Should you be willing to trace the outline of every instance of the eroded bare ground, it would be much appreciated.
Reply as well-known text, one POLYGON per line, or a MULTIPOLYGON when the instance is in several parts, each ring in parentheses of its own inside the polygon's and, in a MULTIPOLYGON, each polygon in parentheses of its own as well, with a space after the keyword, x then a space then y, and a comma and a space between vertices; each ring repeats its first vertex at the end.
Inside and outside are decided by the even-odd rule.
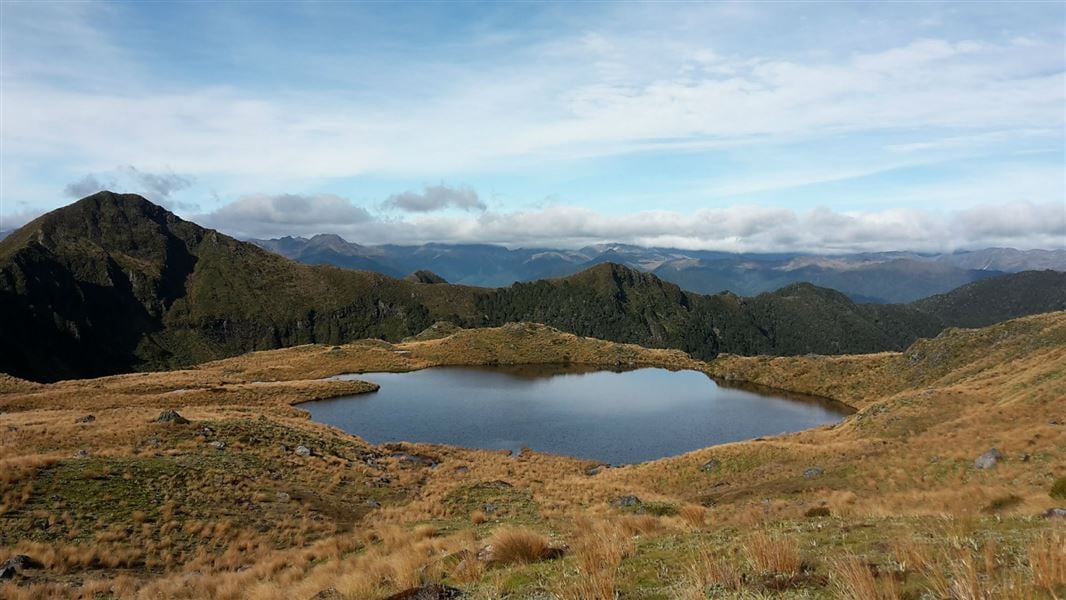
POLYGON ((0 558, 23 554, 33 560, 9 569, 0 591, 3 597, 382 598, 433 582, 475 598, 691 598, 774 595, 788 597, 909 598, 1062 597, 1066 594, 1066 519, 1043 515, 1066 502, 1066 313, 1051 313, 977 330, 952 330, 900 353, 842 357, 751 358, 725 357, 707 365, 683 354, 580 338, 538 325, 513 325, 394 345, 376 341, 260 352, 183 371, 128 375, 45 385, 0 378, 0 558), (516 458, 493 452, 424 445, 377 447, 307 419, 298 402, 374 389, 370 383, 324 379, 345 372, 415 369, 444 364, 565 362, 595 365, 648 365, 700 369, 716 376, 838 398, 861 410, 841 423, 800 433, 720 446, 645 464, 603 469, 585 461, 527 452, 516 458), (992 447, 1000 453, 989 468, 977 468, 975 460, 992 447), (176 410, 188 423, 158 422, 163 410, 176 410))

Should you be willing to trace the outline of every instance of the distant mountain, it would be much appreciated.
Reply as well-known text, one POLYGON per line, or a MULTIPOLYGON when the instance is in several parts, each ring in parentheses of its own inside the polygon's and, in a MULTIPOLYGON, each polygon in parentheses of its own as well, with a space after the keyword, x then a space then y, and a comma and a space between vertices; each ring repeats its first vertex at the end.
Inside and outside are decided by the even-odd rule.
POLYGON ((257 245, 301 262, 364 269, 395 276, 423 269, 437 273, 449 281, 469 285, 495 287, 572 274, 602 263, 614 263, 654 274, 691 292, 710 293, 729 291, 742 295, 754 295, 802 281, 839 290, 857 302, 908 302, 989 277, 1028 270, 1066 270, 1066 250, 1033 250, 995 249, 928 255, 906 252, 869 253, 833 256, 795 254, 743 254, 644 247, 622 244, 599 244, 575 250, 512 249, 491 245, 451 245, 447 244, 362 246, 346 242, 338 236, 319 236, 308 239, 291 237, 274 240, 251 240, 257 245), (329 237, 329 244, 321 243, 320 238, 329 237))
MULTIPOLYGON (((38 218, 0 241, 0 350, 0 371, 37 381, 89 376, 143 369, 171 368, 251 351, 312 342, 334 344, 365 338, 399 339, 415 335, 441 320, 465 327, 497 325, 512 321, 535 321, 578 334, 654 347, 679 348, 707 360, 722 352, 753 354, 851 353, 901 349, 919 337, 930 336, 951 325, 978 326, 1034 312, 1066 309, 1066 274, 1050 271, 1002 276, 966 286, 954 292, 909 305, 856 304, 844 294, 809 284, 795 284, 750 298, 728 293, 705 295, 688 292, 648 272, 606 262, 569 276, 491 289, 450 284, 437 272, 417 272, 404 280, 366 271, 301 264, 181 219, 139 196, 101 192, 38 218)), ((491 246, 422 246, 411 250, 431 257, 511 252, 491 246)), ((359 256, 335 238, 325 237, 314 247, 337 256, 359 256)), ((632 251, 615 247, 600 252, 616 258, 632 251)))

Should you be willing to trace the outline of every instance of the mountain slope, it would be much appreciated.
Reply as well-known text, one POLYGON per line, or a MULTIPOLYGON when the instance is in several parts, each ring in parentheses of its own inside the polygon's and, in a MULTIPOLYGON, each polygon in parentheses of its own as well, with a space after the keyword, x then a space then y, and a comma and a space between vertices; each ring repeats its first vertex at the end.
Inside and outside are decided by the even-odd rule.
MULTIPOLYGON (((981 326, 1007 318, 1062 308, 1066 274, 1048 271, 992 278, 913 305, 856 304, 843 293, 800 283, 747 299, 728 292, 708 296, 688 292, 649 273, 607 262, 570 276, 492 289, 449 284, 437 275, 422 273, 403 281, 372 272, 301 264, 181 219, 141 197, 102 192, 40 217, 0 242, 0 331, 0 371, 30 379, 51 380, 137 370, 173 368, 247 352, 315 342, 333 344, 364 338, 403 339, 443 320, 465 327, 497 326, 512 321, 540 322, 572 333, 653 347, 679 349, 706 360, 720 353, 777 355, 859 353, 902 349, 918 338, 932 336, 949 326, 981 326)), ((325 238, 320 246, 334 246, 337 240, 325 238)))
POLYGON ((753 295, 801 282, 839 290, 855 301, 887 303, 913 301, 989 277, 1022 271, 1052 269, 1066 272, 1066 250, 1020 250, 996 248, 947 254, 920 254, 909 252, 884 252, 829 256, 797 254, 746 254, 645 247, 623 244, 597 244, 574 250, 556 250, 532 248, 509 248, 483 244, 445 244, 365 246, 348 242, 335 235, 318 235, 309 239, 288 237, 271 240, 251 240, 259 246, 301 262, 371 270, 394 276, 426 268, 453 282, 479 286, 499 286, 573 274, 603 263, 614 263, 654 274, 691 292, 716 293, 727 290, 742 295, 753 295))

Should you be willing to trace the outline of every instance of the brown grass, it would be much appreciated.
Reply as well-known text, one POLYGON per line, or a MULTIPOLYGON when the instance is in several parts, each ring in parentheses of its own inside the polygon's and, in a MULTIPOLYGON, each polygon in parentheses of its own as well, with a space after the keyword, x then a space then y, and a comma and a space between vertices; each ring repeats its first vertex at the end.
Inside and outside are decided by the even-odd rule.
POLYGON ((29 553, 47 566, 0 590, 1 597, 91 597, 95 593, 148 598, 307 598, 331 588, 345 598, 380 598, 424 582, 447 581, 464 589, 473 600, 551 590, 566 598, 703 596, 711 590, 752 597, 776 592, 770 585, 803 586, 797 594, 891 597, 896 576, 905 577, 908 593, 947 598, 1063 596, 1062 522, 1032 518, 1057 502, 1048 492, 1064 472, 1060 399, 1066 396, 1066 312, 1014 321, 983 330, 955 330, 903 352, 851 357, 725 358, 708 366, 671 351, 653 351, 561 334, 539 327, 515 326, 397 345, 372 340, 338 347, 309 346, 252 354, 181 371, 42 385, 0 378, 0 481, 0 560, 13 553, 29 553), (291 405, 317 396, 371 389, 361 383, 318 380, 340 372, 411 369, 456 362, 549 362, 561 349, 592 364, 686 367, 833 396, 863 410, 841 423, 798 433, 698 450, 690 454, 585 475, 589 462, 532 452, 514 458, 491 452, 408 443, 402 451, 431 454, 441 465, 434 470, 402 464, 386 450, 316 423, 291 405), (610 498, 628 494, 677 508, 677 515, 624 514, 608 505, 610 498), (975 471, 972 459, 992 445, 1007 455, 993 470, 975 471), (488 567, 472 555, 499 540, 511 558, 488 567), (176 408, 193 423, 174 427, 153 422, 162 408, 176 408), (567 559, 547 562, 552 539, 567 540, 567 559), (512 485, 485 501, 476 485, 499 481, 512 485), (803 478, 803 470, 816 464, 825 470, 819 478, 803 478), (297 443, 315 448, 312 458, 293 455, 297 443), (810 507, 828 508, 830 517, 805 516, 810 507), (712 456, 721 466, 710 473, 698 468, 712 456), (224 452, 208 446, 215 438, 227 443, 224 452), (482 508, 487 500, 499 506, 490 516, 482 508), (497 529, 485 539, 489 516, 497 529), (72 459, 84 447, 92 458, 72 459), (95 422, 74 422, 90 412, 95 422))
POLYGON ((551 547, 548 538, 541 534, 526 528, 515 528, 509 527, 498 530, 493 536, 489 544, 492 548, 490 564, 495 565, 529 564, 547 558, 551 547))

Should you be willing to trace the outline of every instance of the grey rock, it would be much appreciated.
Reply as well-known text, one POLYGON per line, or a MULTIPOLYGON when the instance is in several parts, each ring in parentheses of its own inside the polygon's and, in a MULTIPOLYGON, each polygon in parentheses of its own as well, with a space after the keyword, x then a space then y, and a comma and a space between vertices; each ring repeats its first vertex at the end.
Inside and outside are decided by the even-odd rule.
POLYGON ((299 445, 295 450, 295 454, 299 456, 307 457, 312 455, 312 450, 305 446, 299 445))
POLYGON ((806 469, 803 473, 803 478, 810 479, 819 477, 824 474, 824 470, 819 467, 811 467, 806 469))
POLYGON ((209 445, 217 450, 221 451, 226 448, 226 443, 219 440, 214 440, 209 445))
POLYGON ((498 509, 498 504, 489 502, 491 503, 486 503, 482 505, 482 509, 485 513, 490 514, 495 513, 498 509))
POLYGON ((465 474, 469 472, 469 467, 465 466, 459 466, 455 468, 455 472, 458 474, 465 474))
POLYGON ((89 458, 90 454, 88 450, 84 449, 81 449, 74 454, 74 458, 78 459, 82 459, 89 458))
POLYGON ((621 507, 641 506, 643 503, 636 495, 626 495, 624 496, 616 497, 610 501, 610 506, 621 507))
POLYGON ((174 410, 170 409, 162 411, 156 420, 161 423, 182 424, 187 424, 190 422, 174 410))
POLYGON ((89 414, 78 418, 74 421, 77 423, 90 423, 96 420, 96 416, 89 414))
POLYGON ((702 465, 699 469, 702 472, 710 472, 718 468, 721 464, 719 460, 712 458, 702 465))
POLYGON ((1055 507, 1048 509, 1042 513, 1042 517, 1047 519, 1058 518, 1066 519, 1066 508, 1055 507))
POLYGON ((290 494, 279 490, 276 494, 276 498, 278 502, 288 502, 291 498, 290 494))
POLYGON ((1003 458, 1003 454, 996 448, 991 448, 974 460, 974 464, 977 469, 988 469, 993 467, 1003 458))

